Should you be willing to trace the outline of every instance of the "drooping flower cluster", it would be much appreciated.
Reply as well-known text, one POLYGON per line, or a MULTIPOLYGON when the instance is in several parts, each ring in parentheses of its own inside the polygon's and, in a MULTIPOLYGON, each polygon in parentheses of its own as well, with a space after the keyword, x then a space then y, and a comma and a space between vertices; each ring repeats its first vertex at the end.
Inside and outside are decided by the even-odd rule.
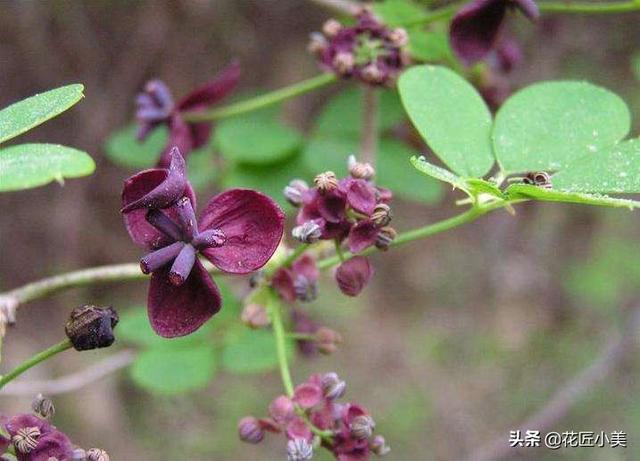
POLYGON ((358 404, 337 402, 345 395, 346 383, 335 373, 327 373, 323 375, 313 375, 304 383, 296 387, 292 397, 280 396, 273 400, 269 407, 269 416, 264 418, 246 417, 240 421, 238 428, 239 438, 245 442, 257 444, 263 440, 266 432, 281 433, 288 439, 287 451, 288 461, 305 461, 311 459, 315 448, 321 446, 327 449, 340 461, 368 461, 372 454, 383 456, 390 450, 382 436, 374 435, 375 423, 368 411, 358 404))
POLYGON ((86 451, 81 448, 74 446, 68 436, 59 430, 48 421, 55 413, 54 407, 50 400, 39 395, 33 402, 32 406, 35 414, 19 414, 10 418, 0 415, 0 460, 9 460, 15 458, 2 456, 11 448, 18 461, 109 461, 109 456, 103 449, 93 448, 86 451))
POLYGON ((160 157, 159 166, 166 167, 170 164, 169 154, 173 147, 177 147, 184 156, 207 143, 211 133, 212 126, 211 122, 189 122, 184 119, 184 113, 193 113, 204 110, 214 105, 232 92, 237 85, 240 75, 240 69, 238 63, 233 63, 216 78, 204 84, 176 102, 166 84, 159 80, 152 80, 146 83, 144 90, 136 97, 136 118, 138 122, 138 139, 143 140, 158 126, 165 124, 169 130, 169 137, 167 145, 160 157))
POLYGON ((312 33, 309 50, 316 55, 322 67, 344 78, 355 78, 366 84, 373 85, 391 85, 404 67, 408 64, 409 60, 406 49, 408 42, 407 32, 402 28, 390 29, 379 21, 369 9, 365 8, 356 16, 356 24, 352 26, 344 26, 334 19, 329 20, 324 24, 322 33, 312 33))
POLYGON ((278 246, 284 230, 284 213, 273 200, 261 193, 246 189, 231 189, 211 198, 198 220, 195 213, 196 200, 192 189, 186 178, 184 160, 178 149, 174 148, 170 155, 170 166, 166 169, 159 168, 142 171, 125 181, 122 198, 122 210, 126 227, 133 241, 151 251, 140 260, 141 270, 151 276, 148 300, 148 312, 152 327, 160 336, 173 337, 186 335, 195 331, 221 308, 221 295, 216 285, 199 259, 198 253, 223 272, 238 274, 250 273, 266 264, 278 246))
POLYGON ((451 23, 449 32, 452 49, 465 65, 471 65, 485 58, 497 44, 508 8, 516 8, 532 21, 539 17, 539 10, 534 0, 473 0, 458 11, 451 23))

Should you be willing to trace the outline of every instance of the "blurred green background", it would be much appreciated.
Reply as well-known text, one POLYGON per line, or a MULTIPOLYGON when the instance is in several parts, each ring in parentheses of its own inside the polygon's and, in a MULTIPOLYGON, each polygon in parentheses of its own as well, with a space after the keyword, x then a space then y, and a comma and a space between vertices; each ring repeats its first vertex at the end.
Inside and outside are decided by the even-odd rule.
MULTIPOLYGON (((463 460, 497 437, 504 438, 575 374, 591 363, 624 320, 626 311, 640 303, 640 231, 635 213, 567 205, 532 203, 519 207, 515 216, 499 211, 461 229, 373 257, 377 275, 362 296, 354 300, 342 297, 329 276, 323 279, 320 299, 307 308, 316 319, 343 333, 344 346, 335 356, 295 360, 294 379, 300 382, 313 372, 335 371, 348 381, 348 399, 368 406, 393 450, 387 460, 463 460)), ((57 272, 104 264, 136 261, 140 251, 129 242, 118 212, 122 179, 154 161, 143 156, 164 143, 160 132, 143 147, 131 144, 131 135, 120 131, 132 120, 134 96, 148 78, 159 77, 168 83, 177 97, 210 78, 236 57, 244 70, 238 98, 317 75, 316 63, 306 52, 307 36, 331 16, 327 10, 303 0, 68 1, 0 2, 0 108, 42 90, 73 82, 85 83, 87 97, 71 111, 33 131, 25 138, 75 146, 91 153, 99 166, 93 177, 0 196, 0 288, 5 290, 57 272)), ((269 401, 283 391, 276 372, 238 373, 224 353, 235 338, 223 325, 233 325, 238 336, 239 298, 248 291, 246 278, 225 278, 226 302, 224 318, 195 339, 208 347, 205 359, 176 360, 185 377, 205 363, 200 389, 181 395, 157 394, 135 384, 133 378, 158 390, 164 379, 124 371, 75 392, 55 397, 58 413, 55 422, 80 445, 105 447, 113 460, 284 460, 283 439, 272 436, 261 446, 242 445, 236 438, 236 422, 246 414, 264 415, 269 401)), ((260 137, 238 146, 247 118, 221 122, 211 145, 191 158, 190 165, 201 203, 219 188, 239 185, 259 188, 279 198, 280 189, 294 176, 309 180, 322 169, 344 169, 346 156, 357 147, 359 90, 352 85, 342 85, 301 97, 275 109, 252 115, 262 126, 283 131, 272 159, 265 163, 260 137)), ((598 83, 621 95, 632 108, 635 134, 640 126, 640 18, 637 14, 611 17, 547 17, 535 25, 511 20, 511 30, 521 41, 526 59, 511 77, 515 88, 544 79, 577 78, 598 83)), ((527 450, 509 459, 640 460, 640 372, 636 351, 631 351, 621 365, 550 430, 626 431, 630 440, 628 449, 527 450)), ((60 339, 67 312, 80 303, 113 304, 126 318, 119 347, 148 350, 147 339, 136 337, 136 306, 145 305, 145 283, 126 283, 71 291, 21 308, 17 326, 9 331, 3 350, 4 370, 60 339)), ((400 141, 412 138, 393 92, 384 96, 379 181, 397 191, 394 226, 401 231, 454 214, 457 195, 417 174, 405 160, 419 148, 400 141)), ((67 353, 29 372, 27 379, 45 379, 79 370, 117 351, 67 353)), ((0 413, 27 411, 30 397, 0 396, 0 413)), ((161 351, 153 364, 171 356, 161 351)))

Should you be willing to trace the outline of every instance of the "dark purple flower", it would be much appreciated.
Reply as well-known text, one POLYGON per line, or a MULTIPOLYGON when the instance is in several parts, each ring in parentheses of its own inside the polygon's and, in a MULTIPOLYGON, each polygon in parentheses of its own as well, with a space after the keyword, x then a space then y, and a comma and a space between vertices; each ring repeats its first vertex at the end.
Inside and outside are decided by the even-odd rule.
POLYGON ((466 65, 470 65, 484 58, 496 44, 508 7, 514 7, 521 11, 527 18, 534 20, 539 17, 539 10, 534 0, 474 0, 459 10, 452 21, 450 27, 450 39, 452 47, 456 54, 466 65))
MULTIPOLYGON (((124 214, 125 224, 133 241, 153 251, 140 260, 142 272, 152 274, 148 298, 148 309, 151 325, 158 334, 165 337, 185 336, 196 330, 221 308, 221 298, 217 287, 198 258, 199 253, 224 272, 243 274, 259 269, 269 260, 279 244, 284 229, 284 213, 272 199, 256 191, 244 189, 234 189, 221 193, 210 200, 197 221, 195 214, 195 198, 187 182, 183 196, 163 208, 136 208, 124 214)), ((169 170, 152 169, 138 173, 125 182, 123 193, 123 210, 132 203, 138 203, 169 179, 169 170)), ((175 149, 172 158, 172 165, 180 155, 175 149)), ((176 197, 172 189, 170 197, 176 197)))
POLYGON ((158 80, 152 80, 145 85, 144 91, 136 97, 136 118, 139 124, 138 139, 143 140, 154 128, 165 123, 169 129, 169 139, 167 145, 160 158, 159 166, 167 166, 170 160, 169 153, 173 147, 178 147, 181 153, 186 156, 193 150, 205 145, 208 141, 211 133, 212 126, 211 122, 187 122, 182 114, 202 111, 214 105, 233 91, 237 85, 240 74, 239 64, 234 62, 215 78, 190 93, 175 103, 168 87, 162 82, 158 80))
POLYGON ((72 446, 71 442, 66 435, 59 431, 47 421, 34 415, 28 414, 20 414, 12 418, 6 422, 5 428, 10 437, 19 461, 47 461, 51 458, 55 458, 61 461, 66 461, 70 460, 72 453, 72 446))
POLYGON ((405 49, 408 42, 408 35, 404 29, 390 29, 378 20, 369 9, 363 8, 356 18, 356 24, 352 26, 342 26, 339 22, 332 20, 327 21, 323 28, 323 34, 313 34, 309 48, 317 57, 323 68, 345 78, 353 77, 369 85, 390 85, 408 62, 408 56, 405 49))
POLYGON ((297 300, 309 302, 315 300, 317 293, 317 283, 319 276, 319 271, 316 265, 315 259, 306 253, 300 257, 292 264, 291 268, 280 268, 274 275, 272 279, 272 285, 284 300, 291 303, 297 300))
POLYGON ((341 291, 348 296, 357 296, 364 288, 368 283, 373 275, 374 270, 367 258, 362 256, 355 256, 341 264, 337 269, 335 275, 336 280, 341 291))
POLYGON ((323 399, 323 391, 320 383, 312 382, 307 382, 295 387, 293 401, 301 408, 305 410, 315 407, 321 403, 323 399))

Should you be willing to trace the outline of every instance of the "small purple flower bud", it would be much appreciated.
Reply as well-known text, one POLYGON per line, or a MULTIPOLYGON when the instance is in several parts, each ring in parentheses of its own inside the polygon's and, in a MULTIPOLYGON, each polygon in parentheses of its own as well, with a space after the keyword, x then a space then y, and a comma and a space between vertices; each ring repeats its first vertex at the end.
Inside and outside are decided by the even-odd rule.
POLYGON ((98 448, 92 448, 87 451, 87 461, 110 461, 110 458, 106 451, 98 448))
POLYGON ((389 40, 396 46, 400 48, 404 47, 408 44, 409 40, 408 34, 406 30, 402 28, 396 28, 390 32, 389 36, 389 40))
POLYGON ((326 171, 328 172, 321 173, 316 176, 314 180, 314 183, 320 193, 323 194, 327 192, 330 192, 338 188, 339 184, 338 180, 335 173, 331 171, 326 171))
POLYGON ((37 427, 23 427, 18 429, 15 434, 12 438, 12 442, 17 452, 23 454, 28 454, 37 447, 39 439, 41 435, 41 430, 37 427))
POLYGON ((280 424, 287 424, 295 415, 295 409, 293 401, 288 397, 283 395, 278 397, 272 401, 269 407, 269 414, 271 418, 275 421, 280 424))
POLYGON ((178 255, 175 259, 168 276, 171 283, 175 286, 180 286, 186 281, 196 261, 196 251, 192 245, 185 244, 178 255))
POLYGON ((314 301, 317 297, 317 283, 308 279, 308 278, 303 275, 296 276, 294 283, 294 289, 297 299, 304 302, 310 302, 314 301))
POLYGON ((248 443, 257 444, 261 442, 264 438, 265 433, 260 424, 257 418, 249 416, 240 420, 238 427, 238 432, 239 438, 243 441, 248 443))
POLYGON ((319 352, 329 355, 337 351, 338 347, 342 342, 342 336, 337 332, 331 329, 324 327, 320 327, 316 333, 316 341, 319 352))
POLYGON ((350 155, 348 159, 348 166, 349 172, 352 177, 356 179, 361 179, 368 180, 372 179, 375 175, 375 169, 371 164, 358 162, 354 156, 350 155))
POLYGON ((253 329, 263 328, 269 325, 270 321, 269 317, 265 308, 258 304, 253 303, 245 305, 241 314, 241 319, 243 323, 253 329))
POLYGON ((341 74, 349 74, 352 72, 355 65, 355 59, 352 53, 348 52, 338 52, 335 56, 332 63, 337 72, 341 74))
POLYGON ((321 387, 314 383, 307 382, 300 385, 295 388, 294 393, 293 401, 305 410, 312 408, 318 405, 322 402, 323 394, 321 387))
POLYGON ((368 439, 372 434, 375 427, 375 423, 373 419, 368 415, 361 415, 354 418, 350 425, 350 432, 352 436, 356 439, 361 440, 368 439))
POLYGON ((307 221, 301 225, 297 226, 292 229, 292 236, 301 243, 305 243, 309 244, 318 242, 322 234, 322 230, 320 226, 313 221, 307 221))
POLYGON ((380 69, 377 64, 371 63, 366 66, 361 70, 361 74, 362 78, 366 83, 375 84, 382 84, 385 80, 385 74, 380 69))
POLYGON ((45 397, 41 394, 39 394, 32 400, 32 409, 36 415, 38 415, 46 419, 51 419, 55 414, 55 407, 51 399, 45 397))
POLYGON ((390 452, 391 448, 387 445, 384 437, 380 435, 376 435, 370 442, 369 447, 374 454, 378 456, 384 456, 390 452))
POLYGON ((328 19, 323 25, 322 29, 323 33, 326 37, 333 38, 342 30, 342 26, 340 22, 334 19, 328 19))
POLYGON ((92 305, 84 305, 73 310, 65 327, 65 331, 73 346, 76 350, 81 351, 107 347, 111 346, 115 340, 113 329, 117 324, 119 320, 117 312, 111 307, 104 308, 92 305))
POLYGON ((375 245, 378 249, 385 251, 389 248, 391 244, 396 237, 397 233, 394 228, 388 226, 381 228, 379 233, 378 233, 375 245))
POLYGON ((284 188, 283 193, 284 196, 290 204, 296 207, 301 206, 303 199, 303 194, 308 190, 308 186, 306 182, 299 179, 295 179, 290 182, 289 185, 284 188))
POLYGON ((287 444, 287 449, 288 461, 307 461, 313 458, 313 448, 311 444, 306 440, 302 438, 295 438, 297 439, 290 440, 287 444))
POLYGON ((375 206, 373 214, 371 216, 372 221, 377 225, 381 227, 386 226, 391 222, 393 215, 390 206, 383 203, 381 203, 375 206))
POLYGON ((373 275, 373 268, 366 257, 356 256, 340 264, 335 274, 336 281, 341 291, 348 296, 358 296, 368 283, 373 275))
POLYGON ((343 397, 346 391, 346 382, 340 379, 338 375, 334 372, 330 372, 325 374, 322 378, 321 383, 324 397, 330 400, 335 400, 343 397))
POLYGON ((71 461, 87 461, 87 453, 84 449, 80 448, 77 448, 73 450, 71 457, 71 461))

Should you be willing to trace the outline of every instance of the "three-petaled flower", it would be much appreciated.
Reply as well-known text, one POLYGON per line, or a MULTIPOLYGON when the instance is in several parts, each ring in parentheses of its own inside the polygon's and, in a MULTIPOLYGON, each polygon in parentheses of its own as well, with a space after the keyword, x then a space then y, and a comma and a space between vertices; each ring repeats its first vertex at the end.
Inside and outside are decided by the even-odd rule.
POLYGON ((275 251, 282 237, 284 226, 284 213, 274 201, 262 193, 246 189, 232 189, 212 197, 197 220, 195 210, 196 199, 184 173, 184 160, 176 147, 170 154, 171 163, 168 169, 149 169, 134 175, 125 182, 122 198, 125 225, 134 242, 152 251, 140 260, 142 272, 152 274, 148 297, 148 312, 152 328, 162 337, 176 337, 192 333, 220 310, 222 301, 219 290, 198 258, 198 253, 223 272, 238 274, 245 274, 257 270, 267 262, 275 251))

